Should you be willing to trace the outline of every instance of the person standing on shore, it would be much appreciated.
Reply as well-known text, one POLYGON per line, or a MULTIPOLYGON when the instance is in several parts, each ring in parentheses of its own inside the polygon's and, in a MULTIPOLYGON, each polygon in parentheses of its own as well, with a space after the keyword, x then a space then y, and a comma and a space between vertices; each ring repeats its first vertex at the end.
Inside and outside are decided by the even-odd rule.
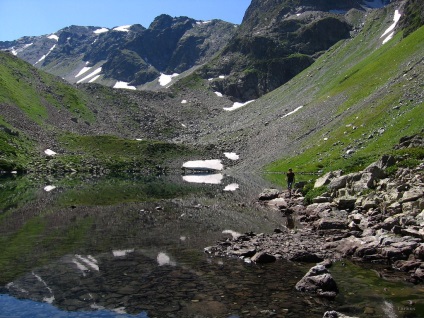
POLYGON ((290 168, 287 173, 287 183, 289 195, 290 198, 291 196, 291 192, 293 185, 295 181, 295 175, 291 168, 290 168))

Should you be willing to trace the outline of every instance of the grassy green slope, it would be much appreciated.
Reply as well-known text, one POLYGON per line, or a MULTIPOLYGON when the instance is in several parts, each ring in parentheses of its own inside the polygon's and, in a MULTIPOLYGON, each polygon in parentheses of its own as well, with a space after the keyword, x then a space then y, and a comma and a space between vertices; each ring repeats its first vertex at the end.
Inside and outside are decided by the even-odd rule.
POLYGON ((95 120, 92 112, 86 107, 84 95, 76 89, 55 77, 46 73, 39 71, 27 63, 7 53, 0 52, 0 170, 26 170, 34 158, 38 157, 37 145, 40 141, 34 137, 38 132, 52 130, 52 121, 49 117, 49 109, 54 109, 59 112, 64 111, 71 116, 78 116, 88 122, 95 120), (21 128, 10 122, 19 118, 25 120, 25 124, 21 121, 21 128))
POLYGON ((348 43, 340 43, 324 55, 311 67, 294 80, 291 87, 282 88, 278 94, 283 100, 300 92, 291 90, 294 85, 298 87, 310 87, 309 91, 302 93, 313 97, 306 106, 318 109, 326 104, 333 104, 334 108, 328 115, 334 118, 328 125, 321 127, 303 141, 303 151, 296 156, 283 158, 267 166, 266 171, 286 171, 290 165, 298 171, 312 172, 342 169, 348 171, 359 170, 383 154, 392 151, 392 147, 399 141, 400 137, 418 133, 424 128, 424 120, 422 116, 424 108, 423 96, 423 86, 424 26, 404 39, 401 33, 385 44, 371 50, 370 42, 382 41, 377 35, 379 30, 375 22, 365 27, 370 29, 348 43), (366 36, 370 37, 367 45, 363 45, 366 36), (345 154, 350 149, 354 150, 353 154, 345 154), (312 81, 314 85, 308 85, 306 81, 312 81))
MULTIPOLYGON (((193 154, 193 150, 187 147, 151 140, 135 141, 122 137, 126 132, 137 131, 138 127, 127 127, 131 122, 123 119, 137 115, 139 104, 134 106, 130 99, 119 98, 122 95, 107 87, 106 92, 97 92, 101 97, 93 98, 88 91, 80 90, 54 76, 50 75, 7 53, 0 52, 0 171, 29 171, 45 173, 76 171, 92 172, 121 171, 162 171, 164 163, 193 154), (90 109, 102 109, 109 97, 116 98, 106 105, 114 110, 106 115, 90 109), (50 147, 58 154, 53 157, 47 158, 42 151, 50 147), (106 127, 110 130, 103 130, 108 136, 99 135, 96 127, 106 127), (109 116, 119 117, 112 125, 109 116)), ((158 133, 165 134, 167 129, 171 129, 170 125, 156 125, 150 130, 163 129, 158 133)), ((132 98, 138 98, 137 94, 132 98)))

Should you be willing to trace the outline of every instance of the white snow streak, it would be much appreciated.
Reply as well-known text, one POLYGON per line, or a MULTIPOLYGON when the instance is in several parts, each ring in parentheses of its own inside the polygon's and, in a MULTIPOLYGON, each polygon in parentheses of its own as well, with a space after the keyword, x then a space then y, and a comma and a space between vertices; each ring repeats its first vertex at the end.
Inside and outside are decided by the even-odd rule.
POLYGON ((298 107, 292 111, 282 116, 281 118, 284 118, 289 116, 293 114, 302 108, 304 107, 302 106, 300 106, 298 107))
POLYGON ((52 39, 58 41, 59 39, 60 38, 56 35, 54 34, 52 34, 47 37, 50 39, 52 39))
POLYGON ((220 97, 223 97, 223 94, 219 92, 215 92, 216 95, 220 97))
POLYGON ((49 156, 53 156, 56 155, 56 152, 52 151, 54 150, 46 149, 44 152, 45 154, 49 156))
POLYGON ((185 162, 182 167, 185 168, 200 170, 223 170, 223 165, 219 159, 214 159, 212 160, 198 160, 185 162))
POLYGON ((159 78, 159 83, 161 86, 165 86, 171 82, 173 77, 175 77, 179 75, 180 74, 175 73, 171 75, 167 75, 162 73, 161 74, 159 78))
POLYGON ((89 79, 100 73, 102 69, 102 67, 100 67, 98 68, 91 73, 85 77, 79 80, 77 83, 79 83, 89 79))
POLYGON ((227 185, 224 189, 224 191, 234 191, 238 189, 239 187, 240 186, 236 183, 234 183, 227 185))
POLYGON ((112 30, 116 31, 125 32, 129 32, 129 28, 133 25, 126 25, 118 27, 117 27, 112 30))
POLYGON ((78 77, 85 73, 93 67, 83 67, 80 71, 75 77, 78 77))
POLYGON ((127 82, 119 81, 117 82, 116 82, 114 86, 113 87, 113 88, 126 89, 136 90, 136 87, 134 86, 129 86, 127 82))
POLYGON ((384 44, 393 38, 394 33, 394 29, 400 19, 401 15, 398 10, 395 10, 393 21, 393 22, 385 31, 380 38, 387 36, 383 41, 383 45, 384 44))
POLYGON ((239 155, 238 155, 235 153, 224 152, 224 155, 229 159, 233 160, 237 160, 239 159, 239 155))
POLYGON ((232 111, 242 107, 252 102, 254 102, 254 100, 250 100, 252 101, 248 101, 244 103, 235 102, 232 107, 224 107, 223 109, 226 111, 232 111))
POLYGON ((101 75, 97 75, 88 81, 90 82, 88 83, 91 83, 98 79, 101 75))
POLYGON ((44 187, 44 191, 49 192, 57 188, 55 187, 57 186, 49 185, 44 187))
POLYGON ((53 51, 56 46, 56 45, 57 44, 53 45, 47 53, 48 54, 43 55, 34 65, 35 65, 42 61, 53 51))
POLYGON ((104 33, 109 31, 109 29, 105 28, 101 28, 99 29, 95 29, 97 30, 93 31, 93 33, 98 34, 104 33))

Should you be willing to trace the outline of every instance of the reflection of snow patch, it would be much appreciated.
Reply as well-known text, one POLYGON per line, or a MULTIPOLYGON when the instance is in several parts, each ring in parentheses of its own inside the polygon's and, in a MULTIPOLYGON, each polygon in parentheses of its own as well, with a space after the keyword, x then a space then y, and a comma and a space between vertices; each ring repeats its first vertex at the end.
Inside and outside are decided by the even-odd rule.
POLYGON ((223 174, 206 174, 202 175, 187 175, 183 176, 183 180, 187 182, 194 183, 214 184, 220 184, 223 178, 223 174))
POLYGON ((223 169, 223 165, 219 159, 216 159, 212 160, 198 160, 185 162, 182 167, 185 168, 200 170, 221 170, 223 169))
POLYGON ((289 116, 293 114, 302 108, 304 107, 302 106, 300 106, 298 107, 292 111, 282 116, 281 118, 284 118, 289 116))
POLYGON ((113 87, 114 88, 127 89, 136 90, 136 87, 135 86, 131 86, 127 84, 129 83, 122 81, 118 81, 118 83, 117 81, 113 87))
POLYGON ((99 268, 97 264, 97 260, 95 259, 91 256, 84 257, 80 255, 75 255, 76 257, 77 258, 88 266, 94 270, 99 271, 99 268))
POLYGON ((226 111, 232 111, 242 107, 252 102, 254 102, 254 100, 250 100, 252 101, 248 101, 244 103, 235 102, 232 107, 224 107, 223 109, 226 111))
POLYGON ((237 160, 239 159, 239 155, 235 154, 237 153, 232 153, 226 152, 223 154, 229 159, 233 160, 237 160))
POLYGON ((385 31, 381 36, 380 38, 387 36, 383 41, 383 45, 384 44, 393 38, 394 33, 394 29, 400 19, 401 15, 398 10, 395 10, 393 21, 393 22, 385 31))
POLYGON ((380 8, 384 7, 384 4, 382 0, 371 0, 369 1, 363 1, 367 7, 375 9, 378 8, 380 8))
POLYGON ((170 257, 164 253, 162 252, 160 252, 157 256, 157 261, 159 265, 159 266, 168 265, 174 266, 176 265, 175 262, 171 261, 170 257))
POLYGON ((240 186, 236 183, 234 183, 227 185, 224 189, 224 191, 234 191, 238 189, 239 187, 240 186))
POLYGON ((125 257, 127 254, 135 252, 134 251, 134 249, 127 249, 125 250, 116 250, 112 251, 114 257, 125 257))

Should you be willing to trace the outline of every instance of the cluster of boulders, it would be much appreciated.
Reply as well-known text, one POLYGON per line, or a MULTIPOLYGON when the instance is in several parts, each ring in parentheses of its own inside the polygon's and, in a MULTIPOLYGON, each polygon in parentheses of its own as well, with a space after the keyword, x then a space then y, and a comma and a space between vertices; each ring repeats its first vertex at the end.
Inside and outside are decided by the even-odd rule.
POLYGON ((259 196, 258 202, 274 208, 287 216, 287 225, 271 234, 262 234, 248 233, 235 237, 225 239, 204 250, 212 255, 238 257, 247 262, 271 262, 281 258, 301 262, 322 263, 313 267, 296 286, 299 291, 313 292, 321 296, 332 298, 338 293, 337 286, 332 280, 331 276, 326 270, 325 262, 346 257, 359 261, 386 264, 390 264, 393 268, 404 272, 410 281, 417 283, 424 283, 424 162, 413 168, 399 168, 391 177, 386 174, 387 168, 395 163, 392 156, 383 156, 380 160, 372 164, 362 171, 345 175, 340 171, 331 172, 316 180, 315 187, 326 187, 327 191, 314 199, 312 204, 307 205, 300 191, 295 191, 291 197, 276 189, 266 189, 259 196))

